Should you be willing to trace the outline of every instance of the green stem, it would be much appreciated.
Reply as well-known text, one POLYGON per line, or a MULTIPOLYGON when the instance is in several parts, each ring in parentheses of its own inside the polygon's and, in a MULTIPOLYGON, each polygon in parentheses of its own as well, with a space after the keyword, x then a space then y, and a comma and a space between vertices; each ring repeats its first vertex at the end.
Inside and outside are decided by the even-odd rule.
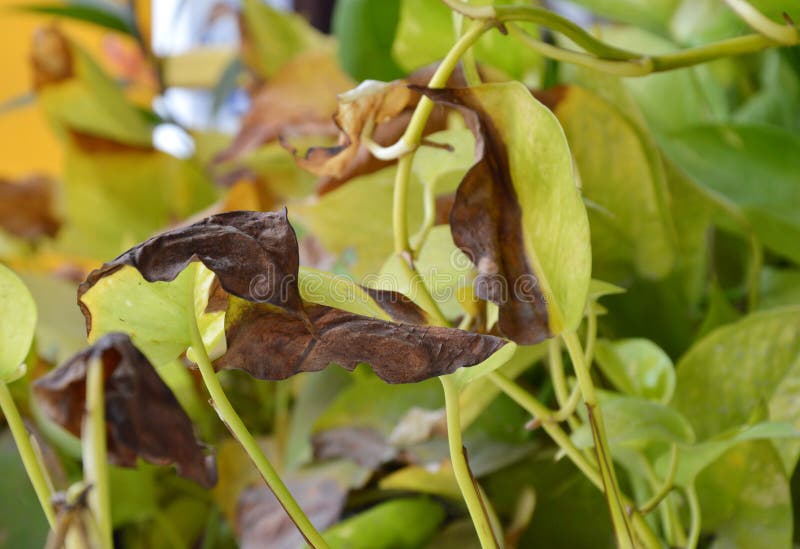
POLYGON ((679 452, 677 444, 673 444, 671 450, 671 455, 668 473, 661 486, 648 501, 641 505, 639 509, 641 513, 646 514, 650 512, 657 507, 665 497, 671 492, 674 487, 674 480, 677 469, 679 452))
MULTIPOLYGON (((603 491, 604 486, 603 480, 595 465, 576 447, 566 432, 556 423, 543 421, 541 425, 544 430, 574 464, 598 490, 603 491)), ((550 410, 516 383, 496 370, 486 376, 502 391, 535 418, 541 418, 546 417, 550 410)), ((629 499, 623 497, 623 502, 627 508, 632 509, 633 526, 640 540, 649 548, 660 549, 661 545, 650 527, 629 499)))
POLYGON ((483 548, 499 548, 498 544, 493 533, 489 517, 465 457, 462 439, 459 406, 459 389, 455 382, 447 376, 441 376, 440 380, 444 389, 447 429, 451 461, 456 479, 476 530, 478 537, 483 548))
MULTIPOLYGON (((214 408, 221 419, 246 452, 262 476, 265 482, 296 526, 310 547, 317 549, 328 549, 328 545, 310 521, 287 488, 238 414, 232 406, 224 392, 205 348, 196 322, 191 322, 191 343, 193 354, 205 385, 211 397, 214 408)), ((193 300, 190 300, 191 306, 190 312, 194 319, 193 300)))
POLYGON ((84 482, 91 487, 88 496, 89 507, 97 523, 102 546, 108 549, 113 548, 113 536, 110 513, 111 506, 110 499, 105 413, 104 392, 105 373, 102 360, 98 358, 91 361, 88 366, 86 380, 85 414, 82 428, 83 464, 84 482))
POLYGON ((0 407, 8 425, 19 452, 23 465, 32 484, 37 497, 51 529, 55 527, 56 521, 55 513, 51 502, 52 490, 47 474, 34 448, 27 430, 5 382, 0 382, 0 407))
POLYGON ((624 549, 635 547, 634 537, 628 519, 628 515, 624 506, 607 440, 602 414, 588 368, 585 362, 585 355, 579 340, 574 332, 569 332, 562 335, 572 362, 573 366, 588 414, 588 419, 592 430, 600 473, 603 480, 604 490, 619 546, 624 549))
POLYGON ((559 410, 555 411, 549 411, 548 417, 542 417, 541 421, 553 421, 558 422, 567 420, 572 429, 576 429, 579 425, 577 419, 572 416, 580 400, 580 388, 576 386, 570 394, 568 392, 561 351, 561 346, 560 341, 556 338, 549 340, 548 358, 551 380, 553 384, 556 400, 559 406, 559 410))
POLYGON ((745 0, 725 0, 726 4, 744 21, 754 30, 779 43, 786 45, 792 45, 798 43, 798 29, 787 24, 783 25, 776 23, 764 15, 749 3, 745 0))
POLYGON ((701 526, 701 513, 699 501, 694 483, 692 483, 684 490, 689 507, 690 515, 690 525, 689 539, 686 545, 687 549, 696 549, 699 541, 701 526))
POLYGON ((276 465, 280 471, 283 469, 283 462, 286 450, 290 417, 289 416, 289 406, 291 394, 291 379, 275 382, 274 389, 274 414, 273 430, 276 442, 277 450, 277 460, 276 465))

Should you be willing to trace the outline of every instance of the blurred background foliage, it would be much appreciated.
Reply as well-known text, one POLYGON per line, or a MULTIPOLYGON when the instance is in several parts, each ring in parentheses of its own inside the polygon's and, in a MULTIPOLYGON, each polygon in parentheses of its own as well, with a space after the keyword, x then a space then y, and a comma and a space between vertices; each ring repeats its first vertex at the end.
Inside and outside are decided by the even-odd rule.
MULTIPOLYGON (((158 231, 217 212, 239 209, 270 210, 286 205, 301 239, 301 264, 355 277, 391 272, 391 206, 394 166, 362 158, 358 169, 339 178, 317 177, 298 168, 279 138, 304 146, 335 141, 336 96, 365 79, 427 81, 413 73, 442 58, 457 35, 450 9, 435 0, 353 0, 292 2, 150 0, 44 3, 40 0, 2 0, 0 23, 0 259, 22 276, 37 301, 40 320, 28 365, 33 379, 85 345, 84 322, 75 304, 75 287, 88 271, 158 231)), ((594 276, 627 289, 602 301, 597 359, 604 387, 658 403, 657 419, 632 434, 609 412, 611 439, 649 441, 636 449, 651 473, 669 442, 685 442, 704 467, 696 472, 704 520, 703 544, 718 547, 791 547, 799 484, 795 435, 734 434, 731 430, 772 418, 800 425, 797 402, 800 272, 800 49, 795 45, 677 71, 624 80, 544 59, 516 38, 493 31, 480 40, 474 52, 485 79, 521 79, 555 110, 573 151, 591 221, 594 276), (661 421, 674 427, 665 437, 651 431, 661 421), (725 387, 717 403, 712 387, 725 387)), ((330 370, 278 383, 258 382, 236 372, 225 372, 223 382, 251 430, 258 433, 308 515, 348 547, 474 547, 477 543, 448 463, 437 383, 389 387, 367 371, 330 370)), ((294 547, 299 538, 246 459, 208 407, 195 375, 177 363, 156 365, 194 420, 201 438, 216 447, 221 482, 208 493, 170 472, 143 464, 136 470, 111 469, 115 538, 120 547, 234 547, 294 547)), ((611 547, 613 539, 603 498, 539 431, 525 430, 526 413, 480 379, 461 395, 470 463, 506 527, 508 547, 611 547)), ((747 28, 719 0, 586 0, 544 3, 577 20, 605 40, 637 52, 662 53, 742 34, 747 28)), ((424 273, 471 271, 468 264, 437 265, 456 250, 445 226, 448 201, 472 159, 473 137, 452 115, 430 139, 454 145, 454 153, 423 147, 413 170, 408 220, 413 230, 423 221, 423 189, 432 189, 439 221, 420 252, 419 267, 424 273)), ((0 438, 0 545, 15 548, 42 547, 47 531, 8 436, 0 438)), ((28 379, 12 387, 45 448, 60 489, 80 473, 74 440, 48 423, 28 397, 28 379)), ((541 347, 521 348, 504 372, 550 403, 554 389, 539 363, 547 352, 541 347)), ((785 10, 800 16, 795 1, 763 0, 752 3, 777 22, 785 10)), ((400 134, 388 124, 379 126, 375 140, 388 145, 400 134)), ((448 318, 459 318, 465 300, 452 299, 443 308, 448 318)), ((624 479, 629 493, 648 492, 633 472, 624 479)), ((639 471, 621 447, 619 457, 628 472, 639 471)), ((675 513, 688 513, 684 500, 670 495, 675 513)), ((653 406, 628 404, 631 414, 645 414, 653 406)), ((554 44, 564 39, 528 25, 554 44)))

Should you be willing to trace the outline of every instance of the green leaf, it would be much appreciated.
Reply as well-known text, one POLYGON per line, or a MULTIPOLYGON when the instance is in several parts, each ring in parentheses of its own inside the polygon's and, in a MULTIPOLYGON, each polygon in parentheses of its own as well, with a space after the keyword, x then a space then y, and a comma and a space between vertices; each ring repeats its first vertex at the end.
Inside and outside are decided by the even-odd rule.
POLYGON ((762 270, 761 283, 761 294, 759 304, 759 308, 766 309, 790 305, 800 305, 800 270, 794 269, 778 269, 770 267, 766 267, 762 270))
POLYGON ((596 263, 600 263, 600 274, 607 258, 623 253, 643 276, 658 278, 668 273, 674 263, 676 242, 669 205, 670 199, 663 166, 654 142, 644 126, 635 119, 636 113, 628 114, 613 104, 588 90, 575 86, 558 89, 553 109, 564 129, 579 172, 584 197, 590 202, 589 219, 592 226, 592 246, 596 263))
POLYGON ((252 51, 244 53, 245 62, 257 69, 262 77, 270 77, 284 64, 294 56, 307 50, 329 47, 328 39, 312 27, 301 15, 278 10, 259 0, 245 0, 242 4, 242 16, 252 51))
POLYGON ((71 0, 63 4, 38 4, 13 6, 17 10, 79 21, 93 24, 104 28, 131 36, 135 34, 133 17, 129 11, 107 2, 92 2, 71 0))
POLYGON ((424 498, 400 498, 383 503, 343 521, 324 532, 323 536, 333 549, 418 549, 433 535, 440 523, 444 520, 445 514, 441 505, 430 499, 424 498))
POLYGON ((36 305, 30 293, 24 284, 15 273, 0 263, 0 383, 7 383, 14 380, 20 373, 20 367, 28 353, 33 339, 37 318, 37 312, 36 305))
POLYGON ((576 0, 576 3, 583 5, 597 14, 620 22, 638 26, 642 26, 656 30, 662 30, 675 9, 679 4, 681 0, 656 0, 645 3, 635 0, 576 0))
POLYGON ((713 281, 709 293, 709 303, 706 315, 698 331, 697 339, 699 339, 715 329, 726 324, 739 320, 742 316, 740 312, 731 304, 717 281, 713 281))
MULTIPOLYGON (((693 45, 719 40, 753 32, 741 18, 723 3, 713 0, 682 0, 671 21, 670 28, 674 37, 680 42, 693 45)), ((786 12, 796 21, 800 15, 797 4, 792 0, 749 0, 749 4, 777 23, 786 24, 781 15, 786 12)))
POLYGON ((392 320, 391 316, 381 307, 365 288, 357 284, 349 277, 306 267, 300 267, 298 281, 301 296, 304 301, 341 309, 356 314, 386 320, 392 320))
POLYGON ((662 144, 669 157, 693 179, 705 188, 737 205, 750 221, 753 229, 764 244, 776 252, 796 262, 800 262, 800 220, 797 215, 797 208, 800 203, 800 188, 797 184, 797 175, 800 171, 800 137, 781 129, 756 126, 720 125, 694 126, 671 135, 662 144))
POLYGON ((481 363, 469 368, 462 368, 451 374, 459 386, 463 387, 471 382, 496 370, 506 364, 516 352, 517 345, 510 341, 481 363))
POLYGON ((403 71, 396 64, 391 54, 400 8, 400 0, 384 0, 380 2, 369 0, 343 0, 336 3, 333 18, 333 32, 339 43, 339 58, 343 69, 358 81, 369 79, 387 81, 396 79, 403 76, 403 71))
POLYGON ((652 341, 645 339, 626 339, 612 342, 604 340, 598 341, 595 352, 595 358, 602 372, 618 390, 631 396, 637 396, 664 403, 671 399, 675 388, 675 374, 672 362, 668 355, 652 341))
MULTIPOLYGON (((727 430, 747 423, 754 409, 763 405, 769 407, 769 419, 792 422, 800 428, 800 401, 796 398, 797 388, 800 384, 800 307, 795 306, 754 313, 735 323, 717 329, 694 345, 678 363, 676 388, 672 405, 689 419, 700 441, 727 430)), ((788 471, 792 469, 800 453, 799 441, 783 441, 777 445, 788 471)))
POLYGON ((747 549, 790 547, 793 527, 791 498, 788 479, 782 469, 781 460, 768 440, 743 444, 725 453, 717 462, 700 474, 697 480, 697 489, 701 506, 703 531, 714 533, 713 548, 733 547, 747 549))
MULTIPOLYGON (((659 403, 639 397, 611 396, 600 401, 610 446, 626 446, 636 448, 643 448, 653 443, 660 442, 688 444, 694 441, 694 434, 688 420, 673 409, 659 403)), ((572 434, 574 443, 580 448, 591 448, 594 444, 589 424, 584 424, 572 434)))

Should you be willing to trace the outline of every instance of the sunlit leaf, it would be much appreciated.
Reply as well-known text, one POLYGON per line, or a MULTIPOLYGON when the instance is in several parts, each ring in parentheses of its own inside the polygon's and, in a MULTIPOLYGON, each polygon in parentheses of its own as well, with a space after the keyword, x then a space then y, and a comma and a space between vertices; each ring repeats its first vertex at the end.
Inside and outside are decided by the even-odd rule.
POLYGON ((535 343, 562 331, 575 328, 582 317, 588 290, 591 266, 588 221, 573 175, 571 158, 564 134, 554 116, 519 83, 484 85, 467 89, 421 90, 435 101, 459 108, 465 113, 476 136, 476 161, 459 187, 451 215, 451 226, 455 242, 478 267, 479 275, 475 282, 476 295, 500 305, 499 329, 517 343, 535 343))
POLYGON ((0 383, 6 383, 18 376, 20 366, 27 355, 33 339, 37 316, 36 305, 30 293, 23 283, 16 274, 4 265, 0 263, 0 383))
POLYGON ((112 462, 120 466, 135 467, 138 456, 157 465, 175 464, 180 474, 208 487, 217 482, 213 458, 206 456, 203 448, 194 436, 191 422, 173 394, 160 378, 151 364, 125 334, 109 334, 50 373, 35 382, 34 391, 42 407, 49 416, 73 434, 79 437, 85 412, 86 378, 90 363, 101 360, 104 371, 104 391, 109 457, 112 462))

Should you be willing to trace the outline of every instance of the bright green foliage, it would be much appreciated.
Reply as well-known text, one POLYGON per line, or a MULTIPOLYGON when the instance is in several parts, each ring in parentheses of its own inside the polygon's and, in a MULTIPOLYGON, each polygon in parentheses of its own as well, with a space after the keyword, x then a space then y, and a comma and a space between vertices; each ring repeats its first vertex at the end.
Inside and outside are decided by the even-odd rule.
POLYGON ((33 338, 37 315, 36 305, 28 290, 15 273, 0 263, 0 383, 6 383, 18 377, 20 367, 28 353, 33 338))
POLYGON ((613 342, 603 341, 598 342, 595 352, 595 358, 602 372, 620 392, 633 396, 637 396, 665 403, 671 399, 675 386, 675 374, 672 362, 663 350, 649 340, 643 339, 627 339, 613 342))

